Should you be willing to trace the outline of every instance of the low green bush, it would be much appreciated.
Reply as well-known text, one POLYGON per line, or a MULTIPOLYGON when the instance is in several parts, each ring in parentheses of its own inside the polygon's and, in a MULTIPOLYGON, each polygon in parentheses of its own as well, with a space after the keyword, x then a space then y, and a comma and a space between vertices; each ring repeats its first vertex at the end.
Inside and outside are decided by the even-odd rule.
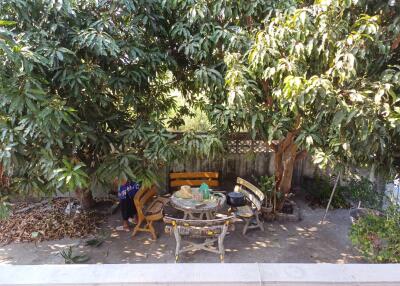
POLYGON ((383 197, 384 194, 379 192, 375 190, 374 184, 364 177, 359 179, 354 179, 349 182, 347 186, 342 186, 338 187, 338 188, 345 198, 349 200, 354 205, 358 205, 358 202, 361 202, 361 206, 367 208, 377 209, 377 210, 381 209, 383 197))
MULTIPOLYGON (((331 205, 332 208, 347 208, 351 205, 357 206, 360 201, 362 207, 370 208, 380 210, 382 205, 383 196, 384 194, 376 191, 372 182, 365 178, 361 178, 359 179, 353 179, 344 186, 337 186, 331 205)), ((329 182, 328 178, 324 177, 317 177, 314 179, 306 179, 303 185, 306 192, 306 198, 309 202, 311 206, 318 207, 325 207, 329 200, 333 188, 333 184, 329 182)))
MULTIPOLYGON (((330 197, 332 190, 333 186, 329 182, 327 178, 323 177, 317 177, 313 179, 305 179, 303 184, 303 188, 306 193, 306 199, 312 207, 326 207, 330 197)), ((331 204, 331 208, 346 208, 350 207, 349 203, 347 202, 343 193, 343 189, 337 188, 333 197, 331 204)))
POLYGON ((370 262, 379 263, 400 263, 400 213, 398 209, 399 208, 391 207, 381 217, 373 214, 369 214, 357 220, 355 224, 352 225, 350 232, 350 238, 352 242, 363 254, 370 262))

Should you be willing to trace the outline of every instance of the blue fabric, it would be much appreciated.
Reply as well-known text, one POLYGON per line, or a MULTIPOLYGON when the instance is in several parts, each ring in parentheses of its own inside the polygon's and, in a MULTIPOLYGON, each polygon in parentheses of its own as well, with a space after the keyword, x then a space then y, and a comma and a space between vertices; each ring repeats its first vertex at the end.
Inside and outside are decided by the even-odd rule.
POLYGON ((133 198, 140 188, 140 184, 135 182, 129 182, 125 184, 120 186, 118 190, 118 198, 122 200, 126 199, 128 195, 129 198, 133 198))

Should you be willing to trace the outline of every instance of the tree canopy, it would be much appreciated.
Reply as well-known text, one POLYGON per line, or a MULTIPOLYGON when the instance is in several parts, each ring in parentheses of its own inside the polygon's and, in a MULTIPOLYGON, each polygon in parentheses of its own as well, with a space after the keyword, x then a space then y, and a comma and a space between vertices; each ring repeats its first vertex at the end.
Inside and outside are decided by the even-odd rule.
POLYGON ((161 2, 155 1, 0 1, 0 55, 1 59, 0 74, 2 149, 1 156, 3 166, 12 174, 14 186, 21 190, 48 190, 52 192, 56 189, 70 190, 87 186, 88 182, 95 183, 99 180, 111 182, 114 177, 146 180, 150 181, 154 178, 153 170, 161 163, 183 152, 187 148, 176 148, 188 140, 196 145, 200 139, 207 146, 214 144, 208 137, 188 136, 176 142, 166 130, 165 118, 170 110, 176 108, 175 100, 169 93, 174 84, 169 72, 178 66, 175 58, 169 54, 174 49, 168 41, 170 30, 161 2))
POLYGON ((15 189, 30 191, 72 190, 111 181, 114 177, 155 181, 155 169, 166 162, 191 154, 211 156, 223 149, 223 135, 242 130, 263 139, 276 151, 276 179, 280 190, 285 193, 290 189, 293 161, 307 151, 315 156, 317 163, 339 162, 343 164, 371 166, 389 170, 400 144, 399 64, 400 22, 398 9, 380 1, 297 1, 293 0, 267 1, 120 0, 52 1, 0 0, 0 117, 1 133, 0 158, 4 167, 12 177, 15 189), (189 132, 178 137, 168 130, 183 125, 182 116, 191 114, 193 106, 206 112, 213 127, 207 136, 189 132), (185 99, 185 105, 179 107, 172 93, 176 89, 185 99))
POLYGON ((233 101, 228 108, 241 111, 248 116, 244 120, 249 129, 267 139, 280 157, 275 166, 278 178, 276 183, 282 182, 282 191, 289 192, 294 160, 302 153, 298 150, 305 150, 314 155, 316 163, 324 165, 360 166, 372 167, 387 173, 393 170, 393 159, 399 156, 400 130, 399 96, 400 86, 399 45, 400 19, 395 8, 379 1, 315 1, 317 3, 277 12, 273 17, 266 19, 265 26, 254 35, 251 47, 245 54, 235 53, 227 55, 228 69, 226 75, 226 83, 233 101))

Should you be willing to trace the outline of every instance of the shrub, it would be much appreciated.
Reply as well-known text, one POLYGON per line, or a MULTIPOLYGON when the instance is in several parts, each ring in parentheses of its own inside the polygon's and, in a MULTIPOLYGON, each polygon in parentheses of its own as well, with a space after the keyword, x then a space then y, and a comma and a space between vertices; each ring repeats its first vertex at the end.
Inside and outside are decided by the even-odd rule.
MULTIPOLYGON (((329 182, 327 178, 323 177, 317 177, 314 179, 306 179, 303 185, 306 193, 306 198, 309 202, 310 206, 315 207, 325 207, 329 200, 333 187, 329 182)), ((343 188, 337 188, 333 197, 331 204, 331 208, 348 208, 349 204, 346 200, 343 194, 343 188)))
POLYGON ((1 201, 0 199, 0 220, 2 220, 8 218, 10 214, 10 204, 4 201, 1 201))
POLYGON ((362 207, 370 208, 375 209, 381 209, 382 202, 384 194, 379 192, 374 189, 374 184, 365 178, 351 180, 347 186, 342 186, 338 187, 345 197, 355 205, 357 205, 361 200, 362 207))
POLYGON ((273 204, 273 198, 275 191, 275 180, 274 176, 270 176, 264 175, 266 176, 261 176, 257 178, 253 176, 253 179, 257 182, 260 187, 260 190, 264 193, 265 197, 265 202, 267 206, 272 206, 273 204))
MULTIPOLYGON (((331 204, 332 208, 346 208, 350 207, 350 204, 357 205, 361 201, 362 208, 363 207, 381 210, 383 196, 384 194, 376 191, 372 182, 365 178, 360 179, 353 179, 345 186, 337 186, 333 199, 331 204)), ((306 197, 309 201, 311 206, 325 207, 329 200, 333 187, 333 186, 326 177, 317 177, 314 179, 307 179, 305 182, 304 187, 306 191, 306 197)))
POLYGON ((363 254, 369 261, 376 263, 400 263, 400 213, 398 209, 394 207, 390 207, 385 214, 386 215, 378 216, 373 214, 369 214, 361 218, 351 227, 350 236, 352 242, 363 254))

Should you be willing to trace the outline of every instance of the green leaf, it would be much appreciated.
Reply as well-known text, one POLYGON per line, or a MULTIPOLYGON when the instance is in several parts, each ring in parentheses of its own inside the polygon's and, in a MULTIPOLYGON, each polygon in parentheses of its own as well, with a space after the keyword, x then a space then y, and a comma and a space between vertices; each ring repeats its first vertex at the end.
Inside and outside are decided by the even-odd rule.
POLYGON ((37 238, 39 236, 39 232, 32 232, 31 235, 32 238, 37 238))
POLYGON ((0 20, 0 26, 13 26, 17 24, 17 22, 15 21, 4 20, 0 20))
POLYGON ((332 126, 336 126, 340 124, 343 120, 345 118, 346 114, 343 110, 338 110, 340 111, 336 112, 333 118, 332 122, 332 126))

